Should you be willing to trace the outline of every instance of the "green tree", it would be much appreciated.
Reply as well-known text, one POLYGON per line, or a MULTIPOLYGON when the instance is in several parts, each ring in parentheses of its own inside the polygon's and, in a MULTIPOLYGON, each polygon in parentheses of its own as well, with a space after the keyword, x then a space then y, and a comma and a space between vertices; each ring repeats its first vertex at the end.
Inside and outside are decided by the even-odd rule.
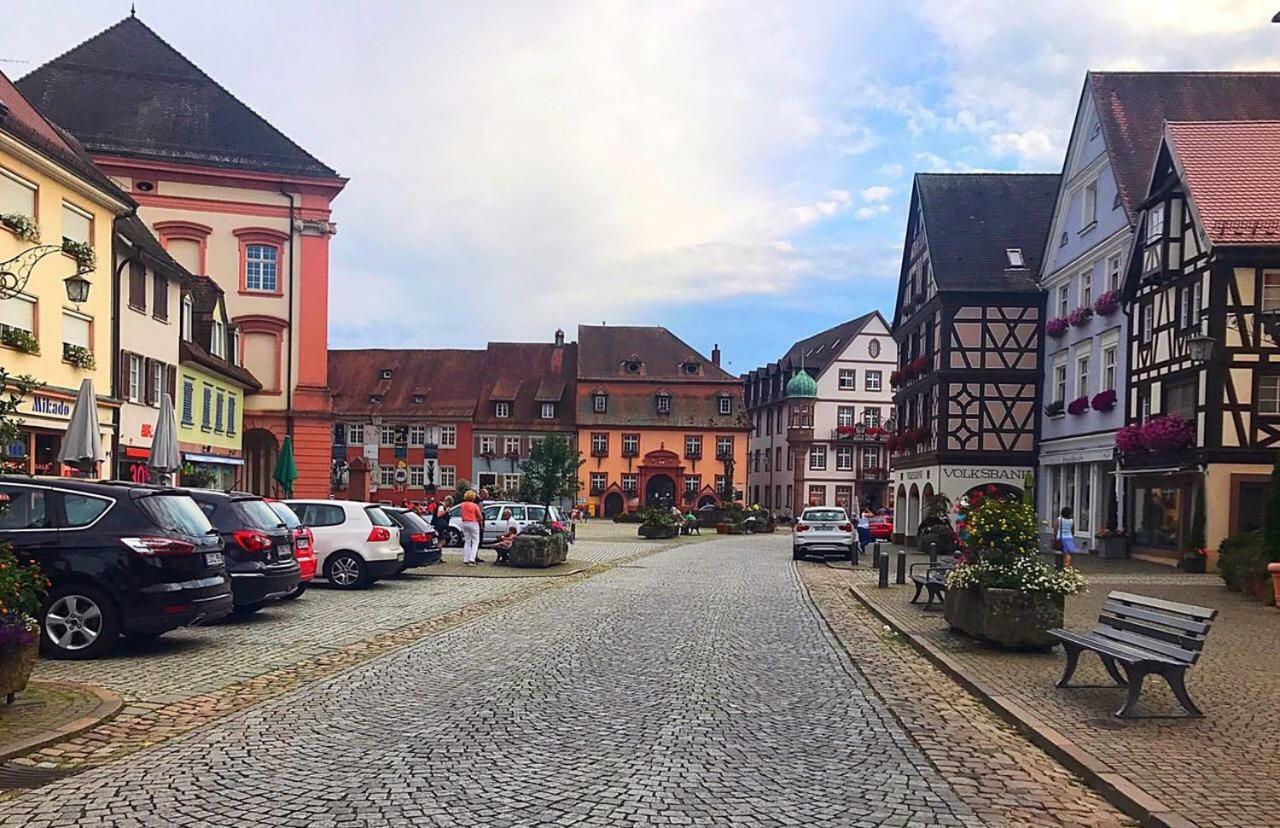
POLYGON ((1274 562, 1280 562, 1280 461, 1273 468, 1269 497, 1265 513, 1263 532, 1263 546, 1268 559, 1274 562))
POLYGON ((555 501, 562 498, 575 499, 579 489, 578 470, 584 461, 575 445, 561 435, 549 435, 534 444, 529 456, 521 465, 521 498, 529 502, 538 503, 548 507, 555 501))
POLYGON ((6 447, 22 438, 21 427, 24 421, 15 415, 24 398, 41 385, 28 375, 13 376, 0 366, 0 447, 6 447))

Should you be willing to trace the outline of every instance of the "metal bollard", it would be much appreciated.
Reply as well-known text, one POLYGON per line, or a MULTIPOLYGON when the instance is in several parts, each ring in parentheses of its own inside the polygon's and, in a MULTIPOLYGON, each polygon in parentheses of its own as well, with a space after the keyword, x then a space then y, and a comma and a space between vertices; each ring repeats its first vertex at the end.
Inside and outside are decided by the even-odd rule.
POLYGON ((872 564, 873 568, 879 568, 882 555, 881 550, 881 544, 878 540, 874 542, 872 564))
POLYGON ((929 544, 929 559, 930 565, 936 565, 938 561, 938 545, 936 541, 929 544))
POLYGON ((889 577, 889 559, 887 555, 880 555, 878 574, 878 588, 887 588, 889 577))
POLYGON ((861 545, 859 542, 855 541, 852 547, 851 556, 851 565, 856 568, 859 564, 859 560, 861 549, 861 545))
POLYGON ((906 580, 907 560, 907 554, 905 549, 900 549, 897 554, 897 562, 895 578, 895 583, 899 585, 904 585, 906 580))

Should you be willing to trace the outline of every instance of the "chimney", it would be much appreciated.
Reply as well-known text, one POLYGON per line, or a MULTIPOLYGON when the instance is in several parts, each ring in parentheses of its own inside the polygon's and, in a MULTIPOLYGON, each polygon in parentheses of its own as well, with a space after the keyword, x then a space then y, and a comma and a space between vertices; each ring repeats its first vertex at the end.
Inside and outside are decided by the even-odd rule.
POLYGON ((711 354, 711 361, 714 366, 719 367, 721 363, 721 353, 717 342, 713 347, 711 354))
POLYGON ((560 347, 564 345, 564 337, 565 335, 563 329, 557 329, 555 333, 554 339, 556 347, 560 347))

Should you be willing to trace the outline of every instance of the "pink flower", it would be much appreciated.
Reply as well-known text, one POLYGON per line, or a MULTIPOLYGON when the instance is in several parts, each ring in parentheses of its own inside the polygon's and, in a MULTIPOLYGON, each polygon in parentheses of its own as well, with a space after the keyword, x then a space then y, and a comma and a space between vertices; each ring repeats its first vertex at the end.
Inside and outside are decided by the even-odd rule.
POLYGON ((1115 390, 1105 390, 1095 395, 1092 399, 1091 406, 1095 411, 1104 412, 1110 411, 1115 407, 1117 400, 1117 395, 1115 390))
POLYGON ((1055 338, 1063 336, 1068 331, 1068 321, 1063 318, 1052 318, 1047 321, 1045 328, 1048 335, 1055 338))
POLYGON ((1067 320, 1072 327, 1080 327, 1087 323, 1093 316, 1093 310, 1088 306, 1082 306, 1072 311, 1068 316, 1067 320))
POLYGON ((1142 426, 1141 441, 1144 447, 1150 452, 1169 451, 1185 448, 1193 444, 1195 440, 1195 434, 1189 422, 1178 415, 1167 415, 1151 419, 1142 426))
POLYGON ((1116 432, 1115 445, 1117 450, 1123 454, 1134 454, 1140 452, 1145 448, 1142 439, 1142 425, 1132 424, 1123 427, 1116 432))
POLYGON ((1067 406, 1068 413, 1076 416, 1084 414, 1088 410, 1089 404, 1089 398, 1086 396, 1082 396, 1071 401, 1067 406))
POLYGON ((1120 306, 1120 301, 1119 292, 1114 290, 1103 293, 1099 296, 1094 305, 1094 311, 1101 316, 1109 316, 1119 310, 1120 306))

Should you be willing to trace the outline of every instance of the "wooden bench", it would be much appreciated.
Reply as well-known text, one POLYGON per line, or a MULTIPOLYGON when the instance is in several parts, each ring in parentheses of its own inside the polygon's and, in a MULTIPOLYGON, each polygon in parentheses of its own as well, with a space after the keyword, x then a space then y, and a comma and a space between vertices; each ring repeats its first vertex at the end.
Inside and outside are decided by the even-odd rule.
POLYGON ((1063 643, 1067 659, 1063 676, 1057 683, 1057 687, 1068 687, 1081 653, 1086 650, 1098 653, 1106 670, 1118 686, 1128 686, 1127 702, 1115 713, 1118 717, 1132 718, 1146 675, 1159 674, 1166 680, 1177 699, 1190 716, 1203 715, 1188 695, 1184 682, 1185 671, 1197 661, 1217 610, 1117 591, 1108 595, 1096 626, 1090 632, 1076 632, 1060 629, 1050 630, 1049 634, 1063 643))
POLYGON ((910 603, 914 604, 918 603, 922 591, 927 591, 927 600, 924 606, 925 611, 933 609, 935 601, 941 603, 945 595, 946 587, 946 579, 954 565, 950 562, 941 563, 918 562, 911 565, 909 577, 916 587, 916 591, 910 603), (917 569, 924 569, 924 574, 919 574, 917 569))

